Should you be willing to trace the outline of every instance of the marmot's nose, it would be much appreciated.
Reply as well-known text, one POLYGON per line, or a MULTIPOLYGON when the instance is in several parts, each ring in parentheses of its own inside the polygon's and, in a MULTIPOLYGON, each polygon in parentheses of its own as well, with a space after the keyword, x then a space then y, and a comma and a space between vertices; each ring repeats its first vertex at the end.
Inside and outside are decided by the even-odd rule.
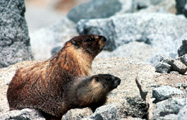
POLYGON ((99 39, 102 39, 104 43, 105 41, 106 43, 106 38, 103 36, 99 36, 99 39))

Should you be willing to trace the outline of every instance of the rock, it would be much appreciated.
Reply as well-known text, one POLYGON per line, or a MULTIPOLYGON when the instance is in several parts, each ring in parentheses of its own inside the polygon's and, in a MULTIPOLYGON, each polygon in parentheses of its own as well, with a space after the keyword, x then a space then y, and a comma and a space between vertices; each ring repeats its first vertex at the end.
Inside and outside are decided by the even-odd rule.
POLYGON ((187 52, 186 54, 182 56, 179 58, 181 62, 185 64, 187 67, 187 52))
POLYGON ((120 116, 122 115, 121 105, 118 103, 113 103, 111 104, 105 105, 98 108, 97 107, 96 111, 89 117, 82 120, 94 120, 92 119, 97 120, 98 120, 102 119, 100 120, 114 119, 118 119, 124 116, 120 116))
POLYGON ((176 120, 177 116, 178 115, 172 114, 168 114, 170 115, 167 115, 163 117, 156 118, 156 120, 176 120))
POLYGON ((72 109, 68 111, 65 115, 63 115, 62 119, 65 120, 82 120, 84 118, 88 117, 92 114, 93 114, 91 110, 92 109, 86 108, 82 109, 72 109))
POLYGON ((150 58, 158 51, 150 45, 142 43, 143 42, 137 42, 135 41, 127 44, 125 44, 123 45, 118 47, 118 48, 113 51, 103 51, 96 57, 101 58, 119 57, 129 57, 137 59, 144 61, 149 61, 150 58))
POLYGON ((147 8, 143 9, 142 9, 139 11, 137 12, 155 13, 153 12, 162 13, 174 13, 175 15, 176 11, 175 4, 175 0, 163 0, 153 1, 151 0, 150 3, 150 4, 147 8))
POLYGON ((32 58, 30 47, 28 32, 27 24, 25 20, 25 9, 24 0, 15 1, 9 0, 1 0, 0 3, 0 17, 1 15, 0 24, 0 68, 9 66, 18 62, 26 60, 31 60, 32 58))
MULTIPOLYGON (((155 84, 156 86, 171 85, 175 85, 178 83, 184 83, 187 79, 185 75, 177 74, 160 74, 155 72, 155 68, 151 65, 146 62, 142 61, 138 59, 126 58, 121 58, 117 57, 119 58, 109 58, 105 59, 101 58, 96 58, 93 63, 92 68, 92 74, 104 74, 108 73, 117 76, 121 79, 121 84, 106 97, 108 97, 107 101, 105 105, 111 105, 115 108, 114 104, 119 107, 120 107, 119 118, 125 120, 127 116, 129 119, 129 116, 133 117, 132 119, 138 118, 141 119, 147 119, 147 113, 152 113, 147 109, 148 104, 151 105, 149 100, 147 96, 146 97, 146 101, 143 100, 141 96, 135 80, 138 76, 139 82, 141 85, 143 92, 148 92, 150 97, 150 94, 153 88, 152 85, 155 84)), ((10 66, 6 68, 0 69, 0 105, 0 116, 6 113, 9 109, 6 96, 7 86, 8 81, 11 79, 11 75, 15 72, 17 68, 26 66, 37 63, 39 61, 31 61, 29 62, 23 62, 10 66), (8 73, 10 72, 11 74, 8 73)), ((85 117, 89 118, 90 114, 92 115, 91 111, 87 108, 83 108, 85 109, 73 109, 67 112, 68 113, 62 117, 64 117, 68 119, 75 118, 79 119, 80 118, 85 118, 85 117)), ((106 110, 110 110, 112 109, 108 109, 106 110)), ((151 96, 150 99, 152 99, 151 96)))
POLYGON ((136 13, 132 14, 127 14, 117 15, 107 19, 84 20, 80 20, 77 25, 77 29, 80 35, 81 34, 90 34, 88 33, 104 35, 107 39, 108 40, 105 49, 111 51, 122 45, 135 41, 137 41, 145 43, 157 48, 158 52, 154 54, 156 55, 157 53, 162 54, 170 54, 171 52, 175 52, 175 55, 177 50, 173 49, 175 45, 174 43, 173 45, 174 40, 178 38, 182 35, 187 31, 187 19, 179 17, 176 16, 171 14, 151 13, 136 13), (180 23, 178 24, 173 24, 175 23, 180 23), (161 32, 161 31, 165 31, 166 32, 161 32))
POLYGON ((162 86, 154 89, 153 88, 152 95, 156 100, 157 102, 160 101, 170 98, 175 95, 183 95, 184 93, 180 90, 179 89, 168 86, 162 86))
POLYGON ((75 24, 68 19, 69 18, 63 17, 61 20, 54 24, 48 27, 44 28, 41 29, 35 32, 30 34, 31 40, 31 47, 33 55, 36 60, 45 60, 51 57, 51 52, 55 47, 60 46, 62 47, 65 42, 69 40, 73 37, 78 35, 78 33, 76 31, 75 24))
POLYGON ((155 68, 156 70, 156 72, 163 73, 169 73, 171 69, 171 65, 168 64, 163 62, 161 62, 157 64, 155 68))
POLYGON ((61 51, 59 50, 63 47, 60 46, 56 46, 58 47, 54 47, 51 51, 51 55, 53 55, 59 51, 61 51))
POLYGON ((186 0, 175 0, 176 2, 177 14, 184 14, 187 18, 187 4, 186 0))
POLYGON ((163 117, 170 114, 178 114, 179 110, 186 104, 185 102, 185 98, 179 98, 181 99, 177 98, 174 98, 170 99, 163 101, 157 103, 154 111, 154 119, 157 119, 159 117, 163 117))
POLYGON ((76 23, 81 19, 85 19, 102 18, 107 18, 114 15, 117 12, 121 10, 121 2, 120 4, 119 0, 103 0, 95 1, 97 0, 93 0, 87 3, 81 4, 73 8, 68 14, 68 18, 74 22, 76 23))
POLYGON ((183 56, 183 55, 187 54, 187 40, 184 40, 183 39, 182 44, 178 50, 178 54, 179 56, 183 56))
POLYGON ((187 70, 187 66, 178 60, 171 60, 170 65, 172 66, 172 70, 177 71, 182 74, 184 74, 187 70))
POLYGON ((31 109, 25 108, 27 109, 17 110, 10 111, 5 114, 1 116, 0 117, 1 120, 45 120, 45 118, 41 115, 42 114, 37 111, 38 110, 31 109))
POLYGON ((182 109, 181 108, 177 116, 177 119, 175 120, 186 120, 187 112, 187 101, 186 104, 182 109))

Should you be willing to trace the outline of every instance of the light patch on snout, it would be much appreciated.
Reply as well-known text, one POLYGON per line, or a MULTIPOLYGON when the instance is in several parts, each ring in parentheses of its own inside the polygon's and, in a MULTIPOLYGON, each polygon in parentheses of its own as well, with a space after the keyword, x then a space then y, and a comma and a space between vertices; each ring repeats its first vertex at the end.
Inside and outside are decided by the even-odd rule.
POLYGON ((99 36, 96 35, 94 38, 97 39, 99 39, 99 36))
POLYGON ((102 49, 105 45, 102 39, 100 39, 98 43, 99 43, 100 49, 102 49))

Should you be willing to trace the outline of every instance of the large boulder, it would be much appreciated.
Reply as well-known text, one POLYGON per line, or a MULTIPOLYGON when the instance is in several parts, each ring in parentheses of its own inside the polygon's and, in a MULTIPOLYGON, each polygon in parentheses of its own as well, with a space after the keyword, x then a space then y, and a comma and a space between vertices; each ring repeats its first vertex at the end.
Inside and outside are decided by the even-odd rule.
POLYGON ((109 50, 113 50, 122 45, 127 44, 134 41, 143 42, 157 48, 158 52, 156 53, 165 54, 169 54, 172 52, 174 52, 176 56, 177 54, 176 52, 178 48, 175 48, 175 44, 173 44, 175 40, 185 33, 187 30, 187 19, 170 14, 152 13, 136 13, 132 14, 129 14, 117 15, 107 19, 84 20, 80 20, 80 22, 78 22, 77 29, 80 35, 81 34, 90 34, 88 33, 98 34, 106 36, 106 37, 108 41, 106 45, 105 49, 109 50))
POLYGON ((120 4, 119 0, 93 0, 87 3, 81 4, 73 8, 68 14, 68 18, 73 21, 76 22, 77 22, 81 19, 85 19, 98 18, 106 18, 112 16, 117 12, 121 10, 121 2, 120 4))
POLYGON ((8 65, 14 64, 21 61, 27 60, 31 60, 32 58, 31 52, 30 49, 30 40, 28 35, 28 31, 27 24, 25 20, 25 9, 24 0, 15 1, 9 0, 1 0, 0 3, 0 26, 0 68, 10 66, 8 65))

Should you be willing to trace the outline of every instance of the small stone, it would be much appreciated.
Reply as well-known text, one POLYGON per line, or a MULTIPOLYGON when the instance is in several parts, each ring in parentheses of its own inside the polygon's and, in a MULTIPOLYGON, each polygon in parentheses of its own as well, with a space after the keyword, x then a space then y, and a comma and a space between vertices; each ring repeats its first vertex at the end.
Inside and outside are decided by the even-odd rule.
POLYGON ((163 73, 169 73, 171 69, 171 65, 168 64, 163 62, 160 62, 156 65, 155 70, 156 68, 156 72, 163 73))
POLYGON ((172 60, 170 63, 171 67, 172 65, 172 70, 177 71, 182 74, 184 74, 187 70, 187 66, 178 60, 172 60))
POLYGON ((155 88, 152 92, 153 97, 156 98, 156 101, 160 101, 170 98, 174 95, 179 95, 184 94, 182 91, 176 88, 173 88, 169 86, 160 86, 162 87, 155 88))

